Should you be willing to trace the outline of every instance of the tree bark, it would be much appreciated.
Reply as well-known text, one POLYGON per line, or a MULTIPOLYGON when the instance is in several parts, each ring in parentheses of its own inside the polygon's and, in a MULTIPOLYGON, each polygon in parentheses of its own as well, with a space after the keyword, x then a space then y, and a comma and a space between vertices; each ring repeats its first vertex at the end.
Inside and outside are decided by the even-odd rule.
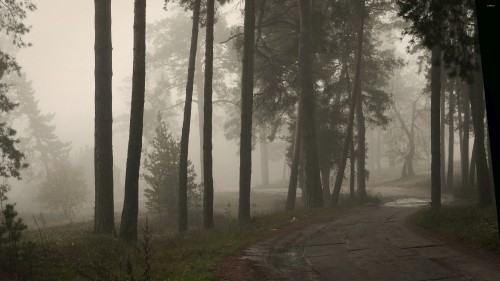
POLYGON ((203 224, 205 229, 213 228, 213 201, 214 197, 213 182, 213 173, 212 144, 212 106, 213 62, 214 21, 215 7, 214 0, 207 0, 206 39, 205 64, 204 103, 203 151, 204 179, 203 219, 203 224))
POLYGON ((301 130, 302 132, 302 118, 300 102, 301 104, 300 97, 297 106, 297 116, 293 149, 293 155, 292 164, 290 170, 290 177, 288 190, 286 207, 286 211, 291 211, 295 210, 296 194, 298 179, 299 169, 300 151, 302 135, 301 130))
POLYGON ((146 44, 146 0, 134 0, 134 40, 133 63, 132 92, 130 123, 128 149, 126 169, 125 188, 124 204, 121 218, 120 231, 120 237, 126 240, 133 241, 137 240, 138 202, 138 193, 139 175, 142 147, 143 123, 144 111, 145 89, 145 78, 146 72, 145 68, 146 44))
POLYGON ((431 204, 433 208, 440 208, 441 204, 441 163, 440 116, 441 88, 441 46, 437 44, 432 48, 431 65, 431 156, 432 160, 431 165, 431 204))
POLYGON ((300 19, 299 59, 299 77, 300 93, 302 100, 301 104, 303 116, 302 120, 304 155, 306 201, 307 207, 314 208, 322 207, 323 203, 319 164, 316 139, 315 108, 315 102, 312 73, 312 57, 313 53, 312 46, 312 40, 310 39, 312 16, 312 4, 311 0, 298 0, 300 19))
POLYGON ((255 8, 254 1, 245 1, 244 36, 243 66, 242 73, 241 108, 241 123, 240 146, 240 160, 239 203, 238 218, 240 223, 246 223, 250 221, 250 189, 251 185, 252 151, 252 125, 253 103, 253 74, 255 33, 254 35, 255 23, 255 8))
POLYGON ((331 206, 336 207, 338 202, 346 165, 348 155, 353 136, 353 131, 354 115, 358 98, 361 98, 361 80, 360 73, 361 75, 362 53, 363 42, 364 22, 364 8, 365 0, 359 0, 360 9, 359 14, 360 19, 357 34, 357 45, 355 57, 355 72, 353 92, 351 95, 348 123, 340 162, 338 168, 334 188, 332 194, 331 206))
POLYGON ((95 188, 94 233, 101 233, 112 234, 115 232, 114 217, 113 184, 113 162, 112 139, 112 51, 111 28, 111 0, 94 0, 95 8, 95 139, 94 156, 95 188))
MULTIPOLYGON (((447 186, 447 190, 450 191, 453 189, 453 178, 454 174, 453 170, 454 152, 454 120, 455 98, 455 94, 452 90, 449 94, 449 125, 448 130, 449 128, 448 139, 449 140, 448 147, 448 164, 447 181, 446 179, 447 186)), ((457 87, 455 86, 455 92, 457 87)))
POLYGON ((186 90, 186 96, 184 108, 183 124, 180 147, 179 174, 179 198, 178 202, 179 206, 178 225, 178 231, 183 232, 187 231, 188 225, 188 203, 187 192, 188 170, 188 156, 190 131, 191 121, 192 103, 194 83, 194 78, 196 66, 196 58, 198 42, 199 24, 201 0, 195 0, 193 12, 192 31, 187 79, 186 90))

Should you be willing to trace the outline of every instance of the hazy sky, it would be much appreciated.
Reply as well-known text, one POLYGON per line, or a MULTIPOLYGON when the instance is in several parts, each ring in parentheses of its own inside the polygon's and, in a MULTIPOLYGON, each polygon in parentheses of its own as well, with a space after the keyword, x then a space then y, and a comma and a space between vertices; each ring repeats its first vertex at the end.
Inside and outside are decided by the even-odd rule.
MULTIPOLYGON (((71 140, 76 148, 93 143, 94 87, 94 49, 94 1, 70 0, 39 1, 37 11, 29 15, 28 21, 33 27, 31 33, 25 38, 33 43, 33 47, 21 50, 18 54, 18 60, 26 73, 29 80, 32 80, 42 111, 56 113, 55 120, 58 135, 64 140, 71 140)), ((113 83, 114 95, 113 104, 115 116, 123 112, 125 105, 123 95, 119 93, 119 89, 126 77, 131 76, 132 70, 133 7, 133 1, 112 1, 113 71, 113 83)), ((164 0, 149 0, 147 14, 148 22, 153 22, 166 16, 166 12, 162 9, 164 0)))
MULTIPOLYGON (((28 16, 27 22, 33 26, 31 32, 26 36, 26 40, 33 43, 32 47, 20 50, 17 56, 19 62, 34 88, 41 110, 46 113, 55 113, 56 134, 64 141, 72 141, 74 152, 85 146, 93 146, 94 131, 94 2, 89 0, 48 0, 37 2, 38 9, 28 16)), ((113 115, 116 117, 127 112, 127 106, 130 102, 130 93, 123 90, 125 83, 129 84, 132 73, 133 31, 133 1, 120 1, 114 0, 112 4, 113 75, 113 115)), ((222 188, 237 188, 238 170, 238 148, 234 141, 226 142, 220 129, 214 133, 214 174, 216 183, 222 188)), ((151 23, 164 18, 176 10, 174 6, 169 6, 168 12, 163 9, 163 0, 149 0, 147 4, 147 22, 151 23)), ((114 163, 123 169, 126 159, 127 134, 114 134, 114 163)), ((225 16, 230 24, 237 24, 242 22, 239 11, 242 7, 238 0, 220 9, 220 15, 225 16)), ((197 132, 197 124, 193 124, 190 145, 190 158, 199 172, 199 140, 197 132)), ((270 163, 271 175, 281 175, 282 163, 270 163), (273 173, 273 166, 277 170, 273 173)), ((260 184, 260 169, 254 166, 254 184, 260 184)), ((255 156, 254 165, 259 162, 257 150, 255 156)), ((195 111, 193 120, 197 120, 195 111)), ((192 13, 186 13, 187 18, 192 13)), ((186 45, 186 53, 189 51, 186 45)))

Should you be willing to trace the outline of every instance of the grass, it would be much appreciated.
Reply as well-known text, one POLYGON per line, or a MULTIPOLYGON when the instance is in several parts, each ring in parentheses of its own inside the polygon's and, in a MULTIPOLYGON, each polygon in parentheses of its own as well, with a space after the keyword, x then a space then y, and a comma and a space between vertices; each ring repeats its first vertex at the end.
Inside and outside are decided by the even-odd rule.
POLYGON ((482 208, 475 206, 444 206, 438 210, 434 210, 430 208, 425 209, 417 213, 413 218, 414 222, 418 225, 464 242, 476 245, 488 250, 500 253, 500 242, 498 234, 498 225, 496 211, 495 207, 482 208))
MULTIPOLYGON (((10 280, 132 280, 216 280, 215 269, 219 263, 242 248, 247 242, 264 233, 289 223, 293 218, 300 219, 325 215, 332 212, 327 209, 286 213, 282 212, 256 216, 249 225, 239 225, 236 220, 225 217, 216 217, 216 227, 212 230, 205 230, 195 226, 182 236, 169 229, 154 223, 148 224, 149 228, 148 233, 139 233, 140 241, 136 243, 126 243, 113 237, 91 234, 92 225, 88 223, 77 223, 38 230, 32 230, 26 233, 23 240, 34 242, 37 248, 32 254, 33 261, 28 274, 25 267, 19 269, 10 280), (145 239, 150 241, 145 244, 145 239), (145 269, 150 267, 149 272, 145 269)), ((146 222, 142 221, 140 227, 144 231, 146 222)))

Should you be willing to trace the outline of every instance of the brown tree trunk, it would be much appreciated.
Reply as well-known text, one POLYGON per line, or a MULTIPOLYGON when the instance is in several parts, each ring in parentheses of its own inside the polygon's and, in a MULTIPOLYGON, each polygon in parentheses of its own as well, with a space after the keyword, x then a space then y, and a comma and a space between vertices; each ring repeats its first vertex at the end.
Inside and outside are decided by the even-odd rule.
POLYGON ((212 106, 213 62, 214 21, 215 7, 214 0, 207 0, 206 39, 205 64, 204 102, 204 123, 203 138, 204 182, 203 215, 203 224, 205 229, 213 228, 213 201, 214 197, 213 182, 213 170, 212 147, 212 106))
POLYGON ((336 207, 338 202, 346 165, 348 155, 353 136, 353 131, 354 115, 358 98, 361 98, 361 80, 360 80, 362 57, 363 36, 364 28, 364 8, 365 0, 359 0, 359 15, 360 19, 357 34, 357 41, 355 69, 354 85, 350 103, 348 123, 346 131, 346 136, 344 140, 344 144, 337 172, 334 188, 332 194, 331 206, 336 207))
POLYGON ((120 237, 126 240, 137 240, 138 202, 138 189, 139 175, 142 145, 145 90, 145 77, 146 73, 145 68, 146 44, 146 0, 135 0, 134 5, 134 45, 133 64, 132 95, 129 137, 126 170, 124 203, 123 208, 120 227, 120 237))
POLYGON ((431 67, 431 159, 431 204, 433 208, 440 208, 441 204, 441 163, 440 118, 441 87, 441 46, 437 44, 432 48, 431 67))
POLYGON ((95 137, 94 158, 95 188, 94 233, 101 233, 112 234, 115 232, 114 217, 113 182, 113 161, 112 138, 112 51, 111 28, 111 0, 94 0, 95 8, 95 137))
POLYGON ((188 155, 191 120, 192 103, 195 71, 196 65, 196 58, 198 42, 199 23, 201 0, 195 0, 193 12, 192 32, 191 39, 189 62, 186 89, 186 96, 184 108, 183 124, 180 147, 179 176, 179 198, 178 202, 179 206, 178 225, 178 231, 183 232, 187 231, 188 225, 188 200, 187 196, 188 166, 188 155))
POLYGON ((312 16, 312 4, 311 0, 298 0, 300 19, 299 59, 299 79, 301 102, 303 118, 302 119, 303 123, 302 127, 303 133, 304 159, 305 175, 306 203, 308 207, 313 208, 322 207, 323 203, 319 164, 316 139, 315 108, 315 102, 312 73, 312 57, 313 53, 312 46, 312 40, 310 39, 312 16))
MULTIPOLYGON (((448 164, 447 181, 446 179, 447 186, 447 190, 453 190, 453 178, 454 174, 453 172, 454 150, 454 120, 455 98, 455 94, 452 90, 449 94, 449 126, 448 141, 449 139, 448 148, 448 164)), ((455 86, 455 92, 457 87, 455 86)))
POLYGON ((299 168, 300 152, 302 135, 301 131, 302 123, 301 109, 300 102, 300 97, 297 106, 297 116, 293 149, 293 155, 292 164, 290 170, 290 177, 288 190, 286 207, 286 211, 293 211, 295 208, 296 197, 296 193, 298 181, 299 168))
POLYGON ((254 1, 245 1, 244 37, 243 67, 242 72, 241 110, 241 123, 240 146, 240 159, 239 202, 238 219, 240 223, 247 223, 250 219, 250 189, 251 185, 252 151, 252 125, 253 103, 253 86, 254 47, 255 11, 254 1))

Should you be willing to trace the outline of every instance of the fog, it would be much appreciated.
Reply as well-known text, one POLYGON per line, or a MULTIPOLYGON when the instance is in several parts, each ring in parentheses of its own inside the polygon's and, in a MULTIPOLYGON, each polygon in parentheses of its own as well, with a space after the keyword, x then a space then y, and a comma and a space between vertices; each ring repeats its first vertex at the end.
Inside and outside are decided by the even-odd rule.
MULTIPOLYGON (((55 125, 55 133, 63 141, 72 143, 71 157, 76 161, 85 150, 93 147, 94 134, 94 5, 92 1, 66 0, 64 1, 47 1, 38 4, 36 12, 30 14, 26 22, 33 27, 24 39, 34 45, 28 48, 19 49, 16 56, 28 81, 31 81, 40 110, 44 113, 51 113, 55 115, 51 125, 55 125), (76 11, 71 14, 66 11, 76 11)), ((133 16, 133 1, 113 1, 112 8, 113 74, 113 111, 114 123, 113 147, 114 165, 120 169, 120 178, 115 179, 115 193, 119 194, 116 201, 122 201, 123 187, 125 172, 128 132, 118 129, 125 124, 119 124, 116 119, 128 120, 130 112, 130 90, 132 70, 133 16)), ((239 164, 238 142, 225 139, 223 126, 215 124, 213 133, 214 181, 217 191, 238 191, 239 164)), ((164 0, 152 0, 147 3, 147 23, 151 24, 174 15, 190 18, 191 14, 171 3, 167 11, 163 10, 164 0)), ((192 115, 192 124, 189 152, 189 158, 193 163, 199 181, 201 176, 200 167, 200 152, 198 126, 198 117, 196 111, 192 115)), ((12 200, 24 202, 28 204, 37 192, 36 187, 31 183, 20 182, 9 194, 12 200)), ((219 13, 226 21, 229 28, 242 23, 241 14, 236 10, 242 8, 240 3, 232 3, 222 7, 219 13)), ((283 173, 283 159, 269 162, 270 182, 281 180, 283 173)), ((180 138, 180 126, 182 122, 182 106, 178 106, 172 111, 176 114, 167 121, 172 125, 173 134, 180 138)), ((259 164, 259 146, 255 147, 253 165, 253 185, 261 184, 261 170, 259 164)), ((173 104, 183 100, 183 96, 176 90, 165 93, 173 104)), ((215 106, 214 122, 224 120, 224 107, 215 106)), ((87 181, 89 191, 93 190, 93 182, 87 181)), ((94 198, 89 198, 87 206, 92 206, 94 198)), ((186 27, 186 37, 189 37, 190 28, 186 27)), ((33 210, 26 205, 19 208, 33 210)))

